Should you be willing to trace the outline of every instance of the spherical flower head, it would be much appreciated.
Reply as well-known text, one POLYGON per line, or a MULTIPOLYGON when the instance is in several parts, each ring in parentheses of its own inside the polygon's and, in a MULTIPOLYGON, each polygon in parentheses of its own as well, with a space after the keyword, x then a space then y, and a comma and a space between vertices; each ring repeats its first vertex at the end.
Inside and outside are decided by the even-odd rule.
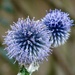
POLYGON ((41 21, 37 20, 39 21, 34 21, 34 19, 31 20, 29 17, 27 18, 24 20, 25 19, 21 19, 19 18, 16 24, 15 22, 11 27, 11 30, 8 31, 6 37, 5 35, 4 43, 8 46, 4 49, 8 52, 7 56, 8 55, 10 59, 13 58, 15 58, 16 62, 17 60, 19 64, 25 64, 23 65, 27 64, 31 64, 33 62, 39 62, 45 59, 47 59, 47 57, 51 52, 52 51, 48 48, 50 48, 50 44, 49 40, 50 36, 49 37, 50 33, 49 35, 50 32, 47 30, 45 25, 42 25, 41 21))
POLYGON ((69 14, 66 13, 61 11, 61 10, 56 9, 54 10, 50 10, 50 12, 48 12, 44 18, 43 17, 42 21, 52 33, 52 37, 51 35, 50 40, 52 42, 52 46, 55 47, 60 46, 58 45, 64 44, 69 37, 69 35, 70 29, 73 24, 72 25, 73 21, 74 20, 70 20, 69 14))

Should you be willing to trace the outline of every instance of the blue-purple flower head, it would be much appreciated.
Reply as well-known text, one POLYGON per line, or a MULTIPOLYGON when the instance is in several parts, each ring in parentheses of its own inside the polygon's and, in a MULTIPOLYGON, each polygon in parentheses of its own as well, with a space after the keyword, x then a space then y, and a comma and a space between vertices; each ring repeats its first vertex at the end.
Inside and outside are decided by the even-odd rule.
POLYGON ((48 28, 52 33, 52 37, 51 35, 50 40, 52 42, 52 46, 55 47, 65 43, 66 41, 69 37, 69 35, 70 29, 73 24, 72 25, 73 21, 74 20, 70 20, 69 14, 66 13, 61 11, 61 10, 56 9, 54 10, 50 10, 50 12, 48 12, 44 18, 42 20, 43 22, 48 28))
POLYGON ((50 52, 51 54, 50 46, 49 37, 50 39, 49 33, 51 33, 47 30, 45 25, 42 25, 41 21, 37 20, 39 21, 34 21, 34 19, 30 20, 29 16, 28 18, 24 20, 25 19, 21 19, 19 18, 16 24, 15 22, 11 27, 11 31, 10 29, 7 33, 9 34, 6 35, 4 40, 5 40, 4 42, 7 46, 6 50, 8 53, 9 58, 12 59, 10 58, 15 58, 16 62, 17 60, 19 64, 29 64, 35 61, 39 62, 45 59, 46 59, 49 54, 50 52))

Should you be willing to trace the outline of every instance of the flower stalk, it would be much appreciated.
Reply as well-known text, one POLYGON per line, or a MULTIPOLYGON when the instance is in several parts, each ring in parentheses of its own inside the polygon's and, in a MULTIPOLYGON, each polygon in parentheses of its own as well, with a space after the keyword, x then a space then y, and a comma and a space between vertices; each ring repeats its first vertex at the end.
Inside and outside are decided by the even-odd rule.
POLYGON ((36 62, 32 62, 29 67, 24 68, 26 67, 23 65, 22 66, 20 69, 19 73, 16 75, 32 75, 33 72, 37 70, 38 70, 39 66, 40 65, 36 62))
POLYGON ((20 72, 16 75, 31 75, 23 65, 20 69, 20 72))

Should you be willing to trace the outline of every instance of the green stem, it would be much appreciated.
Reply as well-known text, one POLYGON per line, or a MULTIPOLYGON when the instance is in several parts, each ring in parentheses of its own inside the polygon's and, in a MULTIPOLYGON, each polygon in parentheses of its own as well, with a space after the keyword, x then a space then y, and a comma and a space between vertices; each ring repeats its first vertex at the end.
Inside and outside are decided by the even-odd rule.
POLYGON ((20 73, 19 71, 20 75, 31 75, 23 65, 20 69, 20 73))

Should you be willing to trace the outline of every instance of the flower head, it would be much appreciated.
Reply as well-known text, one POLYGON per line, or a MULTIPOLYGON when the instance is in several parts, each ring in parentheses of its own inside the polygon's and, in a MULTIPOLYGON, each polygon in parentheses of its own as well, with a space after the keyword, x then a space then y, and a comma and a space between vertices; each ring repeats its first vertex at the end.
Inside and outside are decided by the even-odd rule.
POLYGON ((25 19, 21 19, 19 18, 16 24, 15 22, 11 27, 11 30, 8 31, 6 36, 5 37, 4 42, 7 46, 6 50, 8 53, 9 58, 12 59, 10 58, 15 58, 16 62, 17 60, 19 64, 29 64, 36 61, 38 62, 41 61, 47 57, 51 51, 49 48, 50 48, 50 44, 49 39, 50 38, 48 34, 50 33, 48 32, 45 25, 42 25, 41 21, 37 20, 39 21, 34 21, 34 19, 30 20, 29 16, 28 18, 24 20, 25 19))
POLYGON ((52 46, 55 47, 65 43, 69 36, 70 28, 73 24, 72 25, 73 21, 74 20, 70 20, 69 14, 66 13, 61 11, 61 10, 56 9, 54 10, 50 10, 50 12, 48 12, 44 18, 42 20, 43 22, 48 28, 52 33, 52 37, 51 35, 50 40, 52 42, 52 46))

